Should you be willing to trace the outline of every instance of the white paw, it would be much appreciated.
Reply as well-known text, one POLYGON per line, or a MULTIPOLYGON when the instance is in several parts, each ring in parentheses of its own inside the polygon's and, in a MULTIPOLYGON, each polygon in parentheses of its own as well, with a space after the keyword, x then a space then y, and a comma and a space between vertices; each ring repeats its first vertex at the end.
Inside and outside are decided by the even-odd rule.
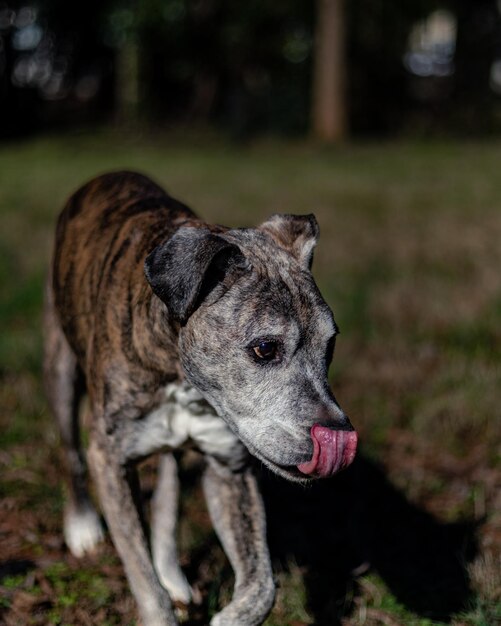
POLYGON ((64 538, 67 545, 73 555, 77 557, 82 557, 85 553, 89 553, 95 550, 96 546, 104 539, 104 532, 98 515, 95 510, 91 508, 87 508, 82 511, 66 510, 64 518, 64 538))
POLYGON ((210 626, 225 626, 225 621, 223 616, 222 618, 220 613, 218 613, 212 618, 210 622, 210 626))
POLYGON ((188 606, 192 601, 197 603, 197 593, 191 588, 186 579, 180 570, 176 568, 172 568, 166 571, 159 568, 157 568, 157 573, 160 583, 168 592, 170 597, 173 602, 179 602, 188 606))

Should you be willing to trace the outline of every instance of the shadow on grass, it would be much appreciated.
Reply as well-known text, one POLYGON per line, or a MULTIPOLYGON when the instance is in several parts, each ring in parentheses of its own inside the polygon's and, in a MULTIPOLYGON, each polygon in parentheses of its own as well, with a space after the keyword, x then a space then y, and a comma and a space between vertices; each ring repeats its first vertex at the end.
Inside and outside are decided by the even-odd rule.
POLYGON ((405 608, 423 617, 447 622, 453 614, 465 608, 471 595, 466 567, 476 554, 475 529, 473 524, 442 524, 429 514, 413 505, 388 480, 379 466, 361 454, 350 469, 331 480, 321 481, 308 488, 284 482, 265 471, 263 478, 263 490, 268 520, 269 543, 273 559, 281 561, 286 568, 291 559, 306 569, 305 581, 309 608, 317 626, 334 626, 354 608, 351 599, 357 596, 357 583, 353 572, 367 564, 382 578, 399 603, 405 608))
POLYGON ((4 561, 0 561, 0 584, 2 584, 5 579, 15 576, 21 576, 26 574, 30 571, 36 567, 36 565, 32 560, 24 559, 9 559, 4 561))

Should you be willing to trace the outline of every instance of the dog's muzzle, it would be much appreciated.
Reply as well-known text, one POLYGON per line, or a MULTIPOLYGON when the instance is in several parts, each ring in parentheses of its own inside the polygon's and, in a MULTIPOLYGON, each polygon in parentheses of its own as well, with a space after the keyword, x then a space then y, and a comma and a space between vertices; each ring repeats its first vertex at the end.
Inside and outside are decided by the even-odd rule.
POLYGON ((334 430, 316 423, 310 430, 314 448, 312 459, 297 466, 301 473, 315 477, 328 477, 349 466, 355 458, 357 446, 358 438, 356 431, 338 430, 334 430))

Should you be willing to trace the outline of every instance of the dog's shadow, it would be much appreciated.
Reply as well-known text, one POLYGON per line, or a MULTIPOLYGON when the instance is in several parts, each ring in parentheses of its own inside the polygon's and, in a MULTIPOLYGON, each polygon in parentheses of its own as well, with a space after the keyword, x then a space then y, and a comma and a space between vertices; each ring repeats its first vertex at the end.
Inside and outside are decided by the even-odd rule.
POLYGON ((273 559, 286 569, 291 562, 303 569, 309 610, 317 626, 334 626, 354 611, 359 589, 356 574, 369 568, 382 578, 399 603, 421 616, 436 620, 449 621, 452 615, 466 607, 471 594, 467 566, 476 553, 475 527, 473 523, 444 524, 411 503, 389 482, 381 468, 361 453, 351 468, 338 476, 306 488, 283 481, 265 471, 262 477, 263 494, 267 511, 269 543, 273 559))

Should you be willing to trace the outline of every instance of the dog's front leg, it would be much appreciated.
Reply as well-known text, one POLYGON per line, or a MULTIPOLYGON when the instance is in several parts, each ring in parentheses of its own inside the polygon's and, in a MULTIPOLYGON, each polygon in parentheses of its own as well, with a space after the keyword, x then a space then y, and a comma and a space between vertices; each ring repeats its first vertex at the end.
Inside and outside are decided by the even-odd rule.
POLYGON ((168 594, 161 585, 154 570, 145 536, 137 499, 134 494, 137 480, 137 473, 135 468, 122 465, 104 435, 94 435, 88 450, 89 465, 97 486, 99 498, 113 541, 122 561, 132 591, 137 602, 143 626, 173 626, 177 624, 168 594))
POLYGON ((176 460, 172 454, 164 453, 160 459, 157 485, 152 502, 152 517, 151 540, 154 565, 159 578, 164 588, 168 590, 172 600, 188 604, 192 601, 192 591, 180 567, 178 559, 176 536, 179 488, 178 471, 176 460))
POLYGON ((211 519, 235 573, 235 587, 232 601, 212 619, 211 626, 256 626, 263 623, 273 605, 275 594, 275 589, 266 538, 266 528, 264 508, 255 476, 250 468, 235 472, 212 457, 208 457, 208 464, 203 477, 203 486, 211 519))

